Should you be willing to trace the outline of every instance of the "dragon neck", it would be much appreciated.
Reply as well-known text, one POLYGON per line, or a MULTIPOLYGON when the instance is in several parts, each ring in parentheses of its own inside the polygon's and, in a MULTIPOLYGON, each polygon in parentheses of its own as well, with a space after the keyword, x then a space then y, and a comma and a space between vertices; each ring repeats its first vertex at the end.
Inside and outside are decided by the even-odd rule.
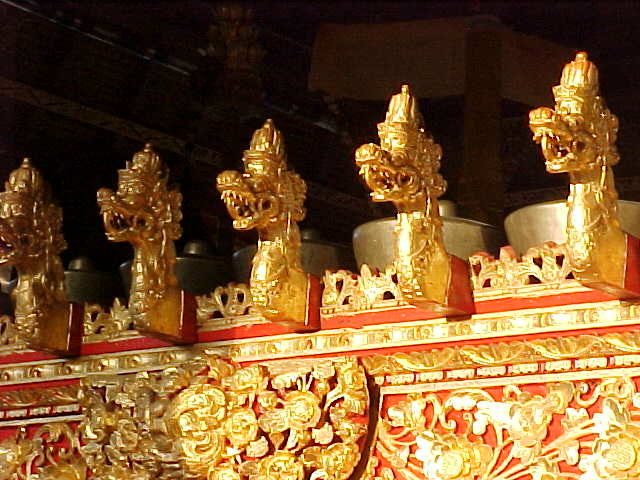
POLYGON ((439 250, 445 251, 443 237, 442 222, 439 212, 437 199, 429 198, 424 209, 398 213, 396 226, 395 249, 396 267, 400 270, 412 271, 424 262, 428 262, 432 256, 432 252, 439 250))
POLYGON ((426 197, 426 202, 422 202, 419 208, 406 208, 398 211, 398 218, 397 229, 404 230, 412 230, 411 237, 422 236, 419 232, 427 233, 430 236, 429 241, 441 241, 443 237, 442 226, 442 219, 439 212, 439 206, 437 198, 433 197, 426 197), (428 225, 427 229, 423 228, 428 225))
POLYGON ((619 226, 617 215, 617 200, 618 196, 614 184, 613 173, 611 167, 604 167, 580 171, 570 172, 570 193, 567 201, 568 209, 567 229, 588 233, 593 233, 598 230, 612 226, 619 226))
POLYGON ((258 249, 266 247, 272 248, 275 247, 281 251, 287 262, 287 267, 300 267, 300 251, 301 241, 299 229, 296 223, 280 222, 267 228, 259 229, 259 238, 258 249))
POLYGON ((43 314, 55 303, 66 302, 64 286, 64 273, 61 261, 58 256, 44 254, 36 258, 31 258, 27 261, 16 264, 18 275, 16 288, 12 292, 16 307, 16 316, 24 317, 43 314))
POLYGON ((174 241, 164 238, 159 240, 146 241, 134 247, 134 256, 131 269, 131 276, 130 305, 136 305, 139 310, 146 311, 163 295, 167 287, 178 285, 172 266, 176 263, 176 257, 174 241))
POLYGON ((592 263, 593 252, 599 244, 599 239, 609 232, 621 229, 617 214, 617 193, 615 189, 612 168, 604 167, 570 173, 570 192, 567 202, 568 209, 567 226, 567 242, 574 267, 578 271, 585 269, 592 263))

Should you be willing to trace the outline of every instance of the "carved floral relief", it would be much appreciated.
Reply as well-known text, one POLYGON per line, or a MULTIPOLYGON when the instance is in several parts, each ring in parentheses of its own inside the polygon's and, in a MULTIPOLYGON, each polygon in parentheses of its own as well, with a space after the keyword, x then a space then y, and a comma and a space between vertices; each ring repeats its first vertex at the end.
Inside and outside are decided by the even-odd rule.
POLYGON ((572 382, 559 382, 521 386, 507 385, 501 388, 468 388, 446 392, 415 392, 404 395, 389 395, 383 405, 375 450, 377 458, 370 463, 368 478, 419 480, 509 480, 526 479, 539 480, 568 479, 593 480, 638 478, 640 471, 640 395, 635 380, 626 377, 572 382))

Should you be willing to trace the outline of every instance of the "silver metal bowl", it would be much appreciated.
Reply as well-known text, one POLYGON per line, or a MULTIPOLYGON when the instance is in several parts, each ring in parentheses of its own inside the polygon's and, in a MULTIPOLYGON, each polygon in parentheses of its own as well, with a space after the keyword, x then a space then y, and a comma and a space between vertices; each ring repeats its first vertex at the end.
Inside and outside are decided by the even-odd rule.
MULTIPOLYGON (((306 240, 310 236, 303 235, 301 247, 301 259, 302 267, 304 271, 320 277, 323 275, 325 270, 335 270, 342 269, 353 270, 355 266, 352 250, 348 246, 320 240, 306 240)), ((252 265, 252 260, 257 250, 257 245, 250 245, 239 250, 234 253, 232 259, 233 267, 237 281, 246 283, 249 281, 252 265)))
MULTIPOLYGON (((506 217, 504 224, 509 244, 520 254, 526 253, 527 249, 537 245, 541 245, 547 241, 553 241, 559 244, 566 242, 566 232, 567 208, 565 199, 531 205, 516 210, 506 217)), ((622 229, 635 236, 640 237, 640 202, 618 200, 618 211, 621 223, 622 229)))
MULTIPOLYGON (((445 247, 448 252, 465 260, 472 254, 482 251, 494 254, 503 243, 504 235, 497 228, 487 224, 463 218, 442 216, 445 247)), ((382 270, 393 263, 393 259, 395 217, 390 217, 367 222, 355 228, 353 234, 353 244, 355 256, 359 266, 364 263, 382 270)))
MULTIPOLYGON (((231 266, 227 256, 213 256, 207 242, 196 240, 186 243, 182 254, 176 258, 175 273, 178 285, 182 289, 196 295, 208 294, 218 286, 225 285, 231 280, 231 266)), ((126 295, 128 298, 131 284, 131 267, 132 261, 128 260, 120 265, 119 270, 126 295)))

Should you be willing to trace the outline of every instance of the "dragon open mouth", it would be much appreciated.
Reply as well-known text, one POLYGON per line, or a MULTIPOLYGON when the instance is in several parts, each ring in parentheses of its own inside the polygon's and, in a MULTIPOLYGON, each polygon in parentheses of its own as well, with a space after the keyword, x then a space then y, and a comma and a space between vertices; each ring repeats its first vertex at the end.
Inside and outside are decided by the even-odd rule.
POLYGON ((563 142, 561 138, 549 132, 546 132, 541 135, 541 146, 546 161, 547 169, 551 171, 558 171, 563 170, 569 161, 571 161, 574 156, 572 150, 563 142))
POLYGON ((405 172, 394 172, 385 168, 370 167, 369 173, 366 177, 370 187, 373 191, 374 198, 382 200, 391 199, 401 195, 403 196, 415 193, 415 176, 405 172))
POLYGON ((103 220, 108 233, 114 234, 123 233, 127 231, 140 230, 146 229, 149 223, 145 215, 136 215, 127 213, 119 209, 112 209, 107 211, 103 212, 103 220))
POLYGON ((230 214, 236 219, 248 218, 254 214, 255 210, 255 199, 248 197, 243 194, 233 190, 227 190, 222 193, 222 198, 225 203, 226 204, 230 214))
POLYGON ((17 246, 16 244, 18 240, 15 234, 15 230, 10 223, 3 219, 0 219, 0 263, 3 263, 8 260, 8 258, 11 254, 15 252, 17 246))
POLYGON ((251 194, 248 195, 243 192, 229 189, 222 192, 222 198, 230 214, 234 220, 234 225, 238 228, 248 228, 260 218, 268 214, 274 207, 273 203, 269 196, 255 196, 251 194))

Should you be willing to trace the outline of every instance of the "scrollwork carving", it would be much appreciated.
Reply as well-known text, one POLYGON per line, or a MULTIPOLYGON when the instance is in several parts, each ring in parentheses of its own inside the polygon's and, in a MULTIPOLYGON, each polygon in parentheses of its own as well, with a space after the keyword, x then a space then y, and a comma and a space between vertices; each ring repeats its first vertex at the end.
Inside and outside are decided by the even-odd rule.
POLYGON ((78 432, 65 423, 48 423, 36 429, 33 434, 28 434, 26 427, 19 429, 16 434, 7 438, 0 442, 0 480, 84 480, 86 476, 86 466, 79 454, 79 443, 78 432))
POLYGON ((389 265, 383 273, 363 263, 359 275, 345 270, 339 270, 335 272, 326 271, 323 279, 324 287, 322 299, 322 314, 344 313, 368 310, 378 307, 404 305, 408 303, 402 298, 394 265, 389 265))
POLYGON ((250 287, 245 284, 232 282, 227 285, 217 287, 210 294, 196 297, 197 305, 197 318, 200 325, 213 318, 226 318, 235 317, 248 314, 253 304, 250 287))

